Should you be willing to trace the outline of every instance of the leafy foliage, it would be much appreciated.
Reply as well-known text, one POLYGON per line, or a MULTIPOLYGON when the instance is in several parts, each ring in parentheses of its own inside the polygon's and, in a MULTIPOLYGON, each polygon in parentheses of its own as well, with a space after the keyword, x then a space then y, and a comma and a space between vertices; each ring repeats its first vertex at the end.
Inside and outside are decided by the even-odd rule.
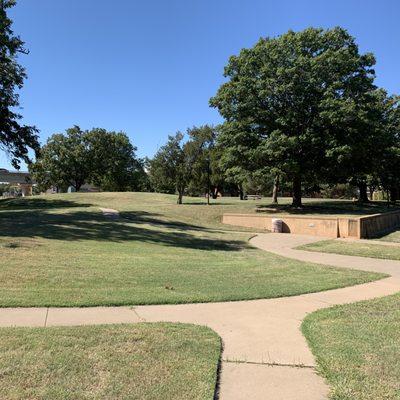
POLYGON ((182 203, 182 197, 185 192, 194 195, 203 195, 204 193, 215 198, 223 190, 225 178, 220 166, 221 148, 217 148, 215 144, 217 132, 214 127, 207 125, 187 129, 187 140, 185 141, 185 135, 179 131, 175 136, 169 136, 168 142, 159 150, 149 164, 151 181, 153 186, 156 191, 167 193, 178 193, 178 203, 182 203))
POLYGON ((30 171, 43 190, 53 185, 63 191, 71 184, 78 192, 84 183, 92 183, 104 190, 115 191, 135 190, 139 181, 144 173, 141 161, 136 158, 135 152, 136 148, 131 144, 126 134, 121 132, 109 132, 104 129, 95 128, 90 131, 83 131, 76 126, 67 130, 65 135, 61 134, 55 134, 50 137, 46 145, 42 148, 40 157, 30 167, 30 171))
POLYGON ((168 193, 178 193, 178 204, 181 204, 183 195, 191 175, 191 164, 185 146, 183 142, 184 136, 181 132, 177 132, 174 136, 170 135, 166 144, 160 148, 150 163, 150 179, 156 191, 168 193))
POLYGON ((360 121, 358 105, 375 88, 373 84, 375 59, 371 53, 361 55, 354 40, 344 29, 336 28, 328 30, 310 28, 300 32, 291 31, 279 37, 261 39, 253 48, 242 50, 239 55, 230 58, 224 74, 229 79, 219 89, 215 97, 210 100, 210 104, 217 108, 226 121, 222 126, 219 142, 224 149, 222 160, 228 171, 239 179, 244 177, 244 171, 262 170, 266 168, 276 170, 293 182, 293 205, 301 206, 301 183, 305 181, 312 182, 324 177, 324 166, 331 164, 331 160, 342 155, 351 144, 353 127, 360 121), (350 117, 352 129, 342 129, 350 117))
POLYGON ((400 198, 400 132, 400 96, 391 96, 386 99, 384 117, 385 115, 385 121, 384 128, 389 141, 381 157, 377 172, 380 182, 384 190, 388 191, 390 194, 390 198, 393 202, 400 198))
POLYGON ((96 128, 86 133, 85 138, 88 150, 88 159, 90 174, 90 179, 92 183, 106 191, 123 191, 135 188, 138 175, 142 170, 142 166, 135 156, 136 147, 131 144, 127 135, 122 132, 109 132, 104 129, 96 128))
POLYGON ((15 0, 2 0, 0 3, 0 149, 6 151, 10 156, 12 165, 16 168, 19 168, 21 160, 29 163, 29 158, 28 153, 30 148, 37 152, 39 150, 38 135, 37 137, 38 130, 34 127, 25 125, 21 125, 19 121, 22 117, 19 113, 15 112, 15 108, 19 106, 19 97, 16 91, 22 88, 26 74, 24 68, 18 64, 17 59, 18 54, 27 52, 24 48, 24 42, 17 36, 15 36, 11 28, 12 22, 8 17, 6 11, 15 5, 15 0))

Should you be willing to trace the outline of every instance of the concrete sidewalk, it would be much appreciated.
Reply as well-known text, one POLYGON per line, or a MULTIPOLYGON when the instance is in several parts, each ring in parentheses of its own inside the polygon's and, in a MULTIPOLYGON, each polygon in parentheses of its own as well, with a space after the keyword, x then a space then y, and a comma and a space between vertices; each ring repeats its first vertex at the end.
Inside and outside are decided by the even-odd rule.
POLYGON ((252 245, 271 252, 292 258, 345 268, 351 268, 389 273, 391 277, 374 282, 341 289, 284 298, 246 301, 173 305, 126 307, 62 308, 0 309, 0 326, 49 326, 115 323, 155 322, 160 321, 192 323, 209 326, 221 336, 224 346, 219 398, 223 400, 255 400, 262 399, 285 400, 319 400, 327 398, 328 388, 324 381, 314 371, 315 361, 300 331, 301 322, 308 313, 334 305, 368 299, 392 294, 400 290, 400 262, 311 252, 292 249, 296 246, 321 240, 315 237, 280 234, 260 234, 250 241, 252 245))

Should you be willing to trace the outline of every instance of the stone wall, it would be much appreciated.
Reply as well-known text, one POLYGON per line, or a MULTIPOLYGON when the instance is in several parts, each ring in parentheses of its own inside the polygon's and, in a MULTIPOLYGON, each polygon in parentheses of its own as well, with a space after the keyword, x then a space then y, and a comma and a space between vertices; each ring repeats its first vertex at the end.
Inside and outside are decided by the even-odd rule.
POLYGON ((338 235, 338 219, 331 217, 287 216, 271 216, 255 214, 234 214, 231 213, 223 215, 222 222, 226 224, 260 229, 270 231, 272 227, 272 218, 280 218, 283 222, 283 233, 291 233, 312 235, 319 236, 332 237, 336 238, 338 235))
POLYGON ((379 214, 362 217, 360 219, 360 238, 371 238, 387 233, 396 229, 396 228, 400 228, 400 211, 395 211, 387 213, 379 214))
POLYGON ((223 215, 222 222, 226 224, 245 227, 254 228, 262 230, 271 231, 273 218, 280 218, 283 222, 282 233, 290 233, 311 235, 335 238, 339 237, 366 238, 375 237, 400 227, 400 210, 388 213, 378 214, 362 217, 344 217, 304 216, 289 216, 250 214, 243 214, 227 213, 223 215))

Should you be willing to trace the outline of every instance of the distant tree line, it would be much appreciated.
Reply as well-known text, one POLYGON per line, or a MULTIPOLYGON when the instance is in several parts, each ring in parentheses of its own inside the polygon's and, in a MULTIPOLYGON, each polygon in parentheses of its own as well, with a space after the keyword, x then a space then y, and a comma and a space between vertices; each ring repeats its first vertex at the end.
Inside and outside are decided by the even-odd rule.
POLYGON ((136 148, 131 143, 127 135, 122 132, 110 132, 104 129, 96 128, 90 130, 82 131, 77 125, 67 130, 65 134, 53 134, 41 149, 35 162, 30 164, 29 168, 33 178, 43 191, 51 187, 55 188, 59 191, 65 191, 71 186, 78 192, 85 183, 90 183, 102 190, 109 191, 142 191, 149 190, 149 181, 144 169, 144 161, 136 157, 136 148))
POLYGON ((291 194, 293 207, 301 207, 303 195, 319 193, 349 195, 355 187, 360 201, 368 201, 367 194, 380 189, 393 202, 400 198, 400 97, 389 93, 375 85, 375 58, 372 53, 361 54, 355 41, 346 30, 339 27, 327 30, 311 28, 298 32, 290 31, 278 37, 260 39, 256 45, 230 58, 224 70, 225 81, 210 100, 210 105, 218 110, 225 122, 217 126, 204 125, 171 135, 152 159, 138 159, 136 149, 124 132, 112 132, 99 128, 83 131, 77 125, 62 134, 54 134, 40 149, 37 128, 21 124, 21 115, 15 111, 19 105, 18 90, 22 87, 26 74, 17 61, 18 54, 27 53, 20 38, 13 33, 7 10, 15 4, 15 0, 1 0, 0 8, 0 148, 7 151, 14 166, 18 168, 21 159, 30 164, 29 169, 42 190, 53 186, 62 191, 71 186, 78 192, 84 183, 91 183, 102 190, 115 191, 133 190, 176 193, 180 204, 184 195, 204 195, 209 199, 221 194, 244 195, 252 192, 272 194, 272 201, 277 203, 279 194, 291 194), (31 164, 29 154, 31 148, 36 154, 36 161, 31 164))

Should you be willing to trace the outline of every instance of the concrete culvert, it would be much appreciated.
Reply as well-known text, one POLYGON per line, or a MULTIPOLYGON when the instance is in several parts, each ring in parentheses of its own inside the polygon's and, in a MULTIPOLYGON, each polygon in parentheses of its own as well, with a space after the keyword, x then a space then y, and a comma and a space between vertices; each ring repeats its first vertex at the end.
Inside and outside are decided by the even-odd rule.
POLYGON ((272 222, 272 227, 271 231, 274 233, 282 233, 283 221, 280 219, 273 218, 271 222, 272 222))

